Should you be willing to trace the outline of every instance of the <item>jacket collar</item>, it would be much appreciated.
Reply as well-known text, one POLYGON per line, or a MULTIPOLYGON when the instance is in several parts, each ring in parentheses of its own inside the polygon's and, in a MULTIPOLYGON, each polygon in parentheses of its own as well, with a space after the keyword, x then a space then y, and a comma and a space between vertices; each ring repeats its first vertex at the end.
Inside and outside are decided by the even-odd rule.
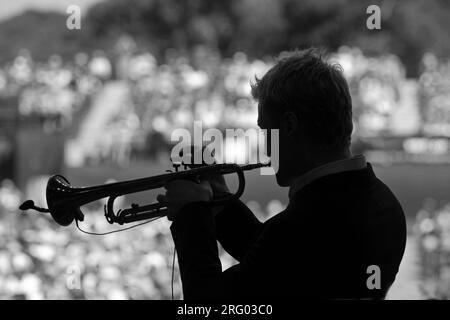
POLYGON ((366 158, 362 155, 357 155, 347 159, 345 159, 332 162, 326 164, 315 168, 308 172, 296 178, 291 186, 289 190, 289 199, 292 199, 295 193, 296 193, 307 185, 320 178, 325 176, 348 171, 360 170, 366 168, 367 166, 366 158))

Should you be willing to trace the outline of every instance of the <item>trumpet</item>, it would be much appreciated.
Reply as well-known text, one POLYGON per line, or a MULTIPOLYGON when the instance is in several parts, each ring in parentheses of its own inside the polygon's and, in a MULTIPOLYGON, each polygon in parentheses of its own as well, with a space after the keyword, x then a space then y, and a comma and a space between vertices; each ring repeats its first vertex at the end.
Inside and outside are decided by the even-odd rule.
POLYGON ((157 202, 146 205, 131 204, 131 207, 118 210, 114 212, 114 202, 117 197, 128 194, 161 188, 171 181, 183 179, 197 181, 202 178, 212 175, 219 175, 236 174, 238 178, 238 187, 235 193, 231 193, 220 197, 214 197, 211 201, 211 206, 219 206, 239 198, 243 194, 245 187, 245 180, 244 171, 270 166, 270 162, 266 164, 259 163, 240 166, 236 164, 224 163, 187 169, 189 165, 183 164, 186 170, 178 171, 180 164, 173 164, 175 171, 155 176, 88 187, 73 187, 66 178, 61 175, 54 175, 48 181, 46 189, 46 197, 48 209, 35 206, 32 200, 25 201, 18 209, 25 210, 32 209, 36 211, 50 213, 55 222, 62 226, 68 226, 75 220, 84 221, 84 215, 80 207, 94 201, 104 198, 108 198, 104 208, 105 218, 110 224, 117 223, 121 225, 132 222, 162 217, 167 215, 167 207, 163 204, 157 202))

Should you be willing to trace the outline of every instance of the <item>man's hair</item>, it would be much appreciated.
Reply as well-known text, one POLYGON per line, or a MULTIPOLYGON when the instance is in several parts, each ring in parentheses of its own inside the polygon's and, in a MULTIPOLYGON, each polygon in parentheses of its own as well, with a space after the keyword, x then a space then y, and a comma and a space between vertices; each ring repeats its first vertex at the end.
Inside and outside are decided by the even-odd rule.
POLYGON ((305 50, 286 53, 280 55, 275 66, 270 69, 261 79, 256 78, 256 83, 252 84, 252 95, 261 105, 263 110, 279 120, 284 113, 290 111, 297 115, 298 119, 321 149, 340 150, 349 147, 353 128, 352 119, 352 101, 347 82, 344 77, 340 64, 328 62, 324 57, 324 52, 314 48, 305 50))

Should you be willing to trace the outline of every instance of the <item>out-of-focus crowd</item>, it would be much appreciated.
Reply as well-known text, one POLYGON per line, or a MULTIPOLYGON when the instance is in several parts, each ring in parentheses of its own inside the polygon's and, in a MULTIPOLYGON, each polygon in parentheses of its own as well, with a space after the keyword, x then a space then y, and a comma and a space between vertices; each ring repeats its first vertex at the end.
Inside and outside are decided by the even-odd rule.
MULTIPOLYGON (((261 77, 273 64, 273 59, 249 59, 245 53, 239 52, 230 58, 223 58, 216 52, 204 46, 190 52, 167 50, 165 56, 157 60, 151 53, 141 51, 131 38, 125 37, 119 40, 114 50, 108 54, 98 51, 90 55, 78 53, 72 61, 64 61, 57 55, 51 56, 47 62, 35 62, 27 52, 23 51, 9 64, 0 69, 0 96, 18 96, 19 115, 23 118, 40 119, 44 129, 48 131, 70 126, 86 120, 86 114, 79 110, 88 110, 107 83, 118 82, 123 83, 126 99, 104 99, 103 105, 95 115, 108 114, 101 136, 83 133, 91 139, 102 139, 95 149, 106 148, 94 157, 103 158, 114 157, 115 149, 109 145, 123 145, 117 153, 126 155, 115 158, 129 158, 140 152, 155 153, 167 149, 173 130, 177 128, 192 128, 193 120, 201 120, 205 128, 247 128, 256 126, 257 111, 256 104, 251 97, 249 84, 256 76, 261 77), (111 107, 120 100, 122 105, 118 108, 111 107)), ((407 79, 404 68, 398 57, 391 55, 376 57, 365 56, 358 48, 343 47, 331 55, 332 61, 340 63, 349 82, 354 102, 355 128, 355 137, 423 134, 449 136, 450 109, 448 88, 450 79, 450 63, 444 63, 431 54, 426 54, 423 59, 422 74, 418 80, 407 79)), ((78 147, 75 153, 82 154, 78 147)))
POLYGON ((450 136, 450 78, 450 61, 445 63, 441 62, 433 55, 429 53, 424 55, 423 62, 424 70, 419 80, 421 86, 420 97, 420 101, 423 105, 422 111, 423 113, 423 118, 428 120, 424 124, 423 131, 428 134, 438 136, 450 136))
MULTIPOLYGON (((83 234, 74 225, 64 228, 59 226, 48 217, 30 213, 20 213, 17 209, 22 197, 20 191, 15 188, 12 182, 4 180, 0 187, 0 299, 172 299, 172 268, 174 247, 170 233, 168 220, 163 218, 129 230, 101 236, 83 234)), ((106 231, 117 230, 119 226, 112 226, 107 223, 103 215, 102 204, 98 202, 84 210, 86 220, 79 225, 85 231, 101 233, 106 231)), ((261 208, 257 202, 251 201, 247 204, 262 221, 283 210, 284 206, 278 200, 271 200, 266 208, 261 208)), ((173 294, 175 299, 181 298, 181 287, 176 260, 175 261, 173 294)), ((226 269, 236 262, 220 248, 222 268, 226 269)))
MULTIPOLYGON (((128 50, 121 50, 114 64, 116 79, 122 83, 126 102, 119 109, 111 107, 116 101, 112 101, 103 109, 104 117, 109 119, 102 131, 101 142, 94 149, 103 154, 102 149, 110 150, 109 142, 131 147, 125 152, 130 157, 145 150, 147 154, 154 156, 167 151, 171 144, 171 134, 176 129, 183 128, 192 129, 194 119, 201 121, 204 129, 213 127, 222 130, 226 128, 247 128, 256 126, 257 114, 256 102, 250 96, 250 81, 257 76, 261 77, 271 66, 271 62, 260 60, 249 60, 244 53, 236 53, 232 58, 223 59, 216 52, 201 46, 190 54, 168 50, 163 62, 158 63, 155 57, 149 53, 136 52, 128 46, 128 50)), ((100 110, 96 123, 102 123, 100 110)), ((90 140, 95 139, 92 134, 86 134, 90 140)), ((73 153, 80 154, 80 147, 73 153)))
MULTIPOLYGON (((103 236, 86 235, 76 230, 75 226, 63 228, 54 223, 50 217, 20 214, 16 207, 21 199, 20 193, 8 182, 3 182, 0 192, 0 206, 2 222, 0 226, 0 299, 155 299, 168 299, 171 295, 171 272, 173 248, 168 232, 167 220, 156 221, 136 229, 103 236)), ((99 232, 115 229, 107 223, 99 207, 85 210, 87 223, 80 223, 81 228, 93 232, 99 232)), ((174 292, 176 298, 180 296, 179 280, 175 277, 174 292)))
POLYGON ((62 128, 66 128, 72 124, 74 114, 81 109, 84 104, 89 103, 89 99, 94 93, 99 91, 102 85, 102 81, 107 79, 110 75, 107 67, 108 59, 100 53, 96 53, 90 58, 84 53, 77 54, 73 61, 63 61, 59 55, 53 55, 45 62, 35 62, 27 50, 22 50, 14 60, 0 69, 0 97, 17 97, 18 113, 22 121, 32 119, 40 125, 45 132, 53 132, 62 128))
MULTIPOLYGON (((247 128, 256 126, 257 108, 250 94, 250 81, 262 76, 274 63, 273 59, 251 59, 241 51, 229 58, 223 58, 216 52, 204 47, 188 52, 167 51, 165 57, 158 60, 150 53, 141 51, 130 38, 123 38, 117 44, 114 53, 77 54, 72 61, 64 61, 56 54, 45 62, 35 62, 27 51, 22 51, 12 62, 0 68, 0 98, 16 97, 20 121, 37 125, 48 134, 70 128, 72 141, 65 146, 75 146, 66 161, 81 166, 89 163, 83 156, 84 143, 74 144, 82 133, 89 142, 100 140, 94 146, 97 153, 88 153, 98 163, 109 159, 122 164, 141 152, 155 156, 168 151, 171 132, 178 128, 191 128, 194 119, 202 121, 204 128, 247 128), (124 99, 113 96, 123 91, 124 99), (88 131, 95 128, 100 134, 88 131)), ((170 298, 173 245, 169 234, 168 223, 162 219, 129 231, 102 236, 80 234, 73 226, 63 229, 46 217, 21 215, 16 210, 23 196, 8 179, 0 187, 0 298, 73 298, 106 299, 114 298, 149 299, 170 298)), ((441 62, 430 54, 424 55, 422 76, 416 80, 407 79, 401 62, 396 56, 367 57, 358 49, 345 47, 330 56, 332 60, 340 63, 349 82, 354 103, 355 137, 416 134, 449 136, 450 110, 449 97, 450 64, 441 62)), ((432 292, 450 292, 450 270, 448 266, 450 213, 449 205, 430 210, 427 206, 419 213, 417 226, 420 237, 423 277, 431 280, 423 287, 432 292)), ((107 224, 99 206, 86 209, 87 222, 80 227, 100 233, 115 227, 107 224)), ((261 219, 281 210, 283 205, 275 200, 262 210, 257 202, 252 201, 248 204, 261 219)), ((224 268, 235 262, 223 252, 222 257, 224 268)), ((180 283, 175 275, 174 297, 180 297, 180 283)))
POLYGON ((424 296, 431 299, 450 299, 450 202, 436 203, 438 202, 431 198, 426 200, 423 207, 418 213, 416 217, 416 222, 414 227, 417 238, 419 251, 421 292, 424 296))

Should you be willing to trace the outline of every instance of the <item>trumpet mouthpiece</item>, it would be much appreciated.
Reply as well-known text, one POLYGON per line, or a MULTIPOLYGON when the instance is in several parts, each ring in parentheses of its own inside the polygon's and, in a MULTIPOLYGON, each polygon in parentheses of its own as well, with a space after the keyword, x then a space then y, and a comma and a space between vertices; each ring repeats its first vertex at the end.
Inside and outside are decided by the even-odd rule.
POLYGON ((31 209, 35 210, 39 212, 50 212, 49 209, 42 208, 35 206, 34 201, 32 200, 26 200, 26 201, 22 203, 19 207, 20 210, 27 210, 31 209))
POLYGON ((34 202, 33 200, 26 200, 26 201, 22 203, 19 207, 20 210, 27 210, 31 209, 35 207, 34 202))

